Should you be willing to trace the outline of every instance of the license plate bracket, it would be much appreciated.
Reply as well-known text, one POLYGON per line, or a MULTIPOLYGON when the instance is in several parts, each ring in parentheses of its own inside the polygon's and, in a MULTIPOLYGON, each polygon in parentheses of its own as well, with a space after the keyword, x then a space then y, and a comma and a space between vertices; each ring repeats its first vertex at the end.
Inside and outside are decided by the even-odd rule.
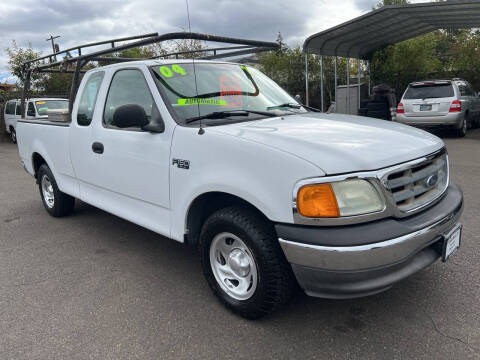
POLYGON ((445 262, 458 250, 461 244, 462 226, 461 224, 457 224, 453 229, 446 234, 444 236, 442 251, 442 261, 445 262))

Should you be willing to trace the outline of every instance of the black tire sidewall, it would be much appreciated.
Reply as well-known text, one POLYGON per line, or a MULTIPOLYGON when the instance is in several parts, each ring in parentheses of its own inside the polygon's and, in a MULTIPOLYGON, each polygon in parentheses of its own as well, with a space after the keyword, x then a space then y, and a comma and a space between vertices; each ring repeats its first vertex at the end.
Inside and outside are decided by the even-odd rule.
MULTIPOLYGON (((255 228, 255 231, 246 230, 234 222, 220 216, 214 215, 207 220, 203 228, 200 239, 200 246, 201 260, 204 274, 210 286, 214 292, 228 308, 246 318, 255 319, 267 314, 271 311, 266 305, 272 302, 268 289, 269 275, 268 266, 262 246, 268 236, 266 232, 255 228), (225 292, 217 282, 210 263, 210 247, 215 236, 223 232, 228 232, 237 236, 246 244, 255 260, 257 268, 257 287, 254 294, 248 299, 244 300, 237 300, 225 292)), ((278 258, 279 263, 284 259, 278 258)))
POLYGON ((38 176, 38 181, 40 194, 43 204, 47 212, 51 215, 56 217, 61 216, 60 211, 60 203, 61 193, 57 185, 55 178, 53 174, 48 166, 44 164, 39 167, 37 178, 38 176), (42 188, 42 179, 45 174, 48 177, 52 185, 54 193, 54 206, 51 208, 46 204, 43 193, 42 188))

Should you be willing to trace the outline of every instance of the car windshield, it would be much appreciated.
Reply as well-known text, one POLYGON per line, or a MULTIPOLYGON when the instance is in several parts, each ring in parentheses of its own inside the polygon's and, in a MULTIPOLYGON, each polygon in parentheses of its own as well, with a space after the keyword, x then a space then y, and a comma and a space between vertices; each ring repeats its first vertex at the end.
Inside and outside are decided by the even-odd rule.
POLYGON ((47 115, 47 111, 50 110, 64 110, 68 109, 68 101, 66 100, 39 100, 34 102, 38 113, 40 115, 47 115))
MULTIPOLYGON (((257 69, 237 64, 209 63, 195 63, 195 70, 192 63, 179 63, 153 66, 152 69, 157 83, 165 94, 176 115, 183 123, 188 119, 217 112, 237 110, 270 112, 283 111, 290 114, 307 111, 302 107, 288 94, 273 81, 257 69), (289 108, 288 104, 296 104, 289 108)), ((237 122, 240 116, 235 116, 237 122)))
POLYGON ((437 98, 442 98, 453 97, 454 93, 453 86, 449 84, 433 84, 417 85, 409 87, 404 96, 404 99, 414 99, 437 98))

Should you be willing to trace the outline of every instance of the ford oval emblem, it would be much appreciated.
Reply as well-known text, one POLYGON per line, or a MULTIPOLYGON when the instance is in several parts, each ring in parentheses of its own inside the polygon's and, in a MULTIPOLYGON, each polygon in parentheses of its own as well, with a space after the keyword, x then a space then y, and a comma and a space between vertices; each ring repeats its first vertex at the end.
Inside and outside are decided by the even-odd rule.
POLYGON ((425 185, 430 188, 436 186, 438 182, 438 175, 435 174, 430 176, 425 180, 425 185))

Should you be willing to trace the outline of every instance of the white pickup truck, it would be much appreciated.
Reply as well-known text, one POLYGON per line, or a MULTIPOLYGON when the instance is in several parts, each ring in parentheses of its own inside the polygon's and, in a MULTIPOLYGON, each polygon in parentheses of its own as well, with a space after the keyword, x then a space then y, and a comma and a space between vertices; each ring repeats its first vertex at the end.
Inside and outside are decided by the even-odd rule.
POLYGON ((257 69, 239 64, 196 60, 149 60, 117 64, 88 70, 80 84, 69 123, 20 120, 17 129, 20 156, 26 171, 36 178, 44 206, 51 215, 59 217, 73 212, 76 198, 177 241, 198 247, 204 273, 213 291, 227 307, 247 318, 257 318, 271 312, 287 301, 297 284, 309 295, 328 298, 351 298, 379 293, 440 259, 446 260, 460 246, 461 226, 458 222, 464 205, 461 189, 449 181, 449 164, 444 142, 424 131, 400 124, 360 117, 316 112, 300 104, 257 69))

